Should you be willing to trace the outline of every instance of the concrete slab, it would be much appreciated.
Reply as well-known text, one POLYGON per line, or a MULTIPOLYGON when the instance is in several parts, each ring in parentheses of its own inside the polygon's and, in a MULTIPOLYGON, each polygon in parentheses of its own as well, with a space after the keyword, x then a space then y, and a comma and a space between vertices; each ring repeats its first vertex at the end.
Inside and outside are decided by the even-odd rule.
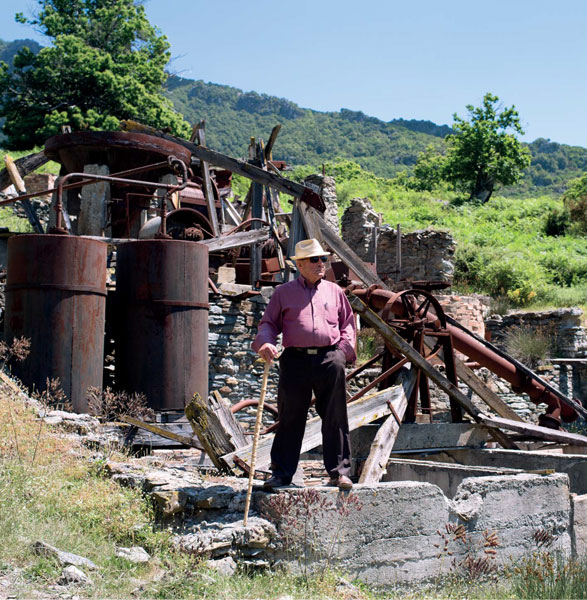
POLYGON ((573 517, 573 534, 572 536, 573 556, 582 558, 587 557, 587 495, 580 495, 571 494, 571 498, 573 517))

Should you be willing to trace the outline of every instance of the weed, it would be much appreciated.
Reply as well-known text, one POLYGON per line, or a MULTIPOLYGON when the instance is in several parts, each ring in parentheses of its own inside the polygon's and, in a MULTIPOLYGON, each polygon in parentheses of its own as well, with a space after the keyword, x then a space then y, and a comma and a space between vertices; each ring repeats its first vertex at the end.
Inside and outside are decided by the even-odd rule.
POLYGON ((497 533, 484 530, 481 535, 481 539, 474 539, 462 524, 449 523, 445 525, 446 532, 437 531, 443 542, 434 545, 439 549, 438 559, 444 555, 452 557, 452 568, 455 575, 462 577, 468 582, 474 582, 486 580, 494 577, 498 569, 496 561, 499 544, 497 533))
POLYGON ((307 488, 299 491, 276 494, 269 499, 266 506, 266 516, 278 522, 278 530, 281 548, 290 558, 297 561, 304 579, 308 582, 311 572, 318 572, 318 579, 324 579, 332 564, 346 518, 354 511, 360 511, 363 507, 357 496, 351 493, 338 495, 336 504, 334 504, 316 489, 307 488), (332 531, 330 539, 325 543, 320 540, 321 522, 327 522, 332 526, 332 512, 337 515, 337 522, 332 531))
POLYGON ((142 420, 146 420, 154 418, 154 413, 152 409, 147 406, 147 400, 145 395, 140 393, 129 394, 125 392, 115 392, 108 386, 104 389, 93 387, 88 388, 87 393, 88 405, 91 413, 102 418, 104 421, 114 421, 124 415, 128 415, 142 420))
POLYGON ((534 368, 545 362, 549 355, 551 349, 552 339, 552 332, 543 327, 533 328, 527 325, 523 324, 519 326, 514 326, 509 329, 505 336, 505 343, 506 351, 514 358, 525 364, 531 368, 534 368))

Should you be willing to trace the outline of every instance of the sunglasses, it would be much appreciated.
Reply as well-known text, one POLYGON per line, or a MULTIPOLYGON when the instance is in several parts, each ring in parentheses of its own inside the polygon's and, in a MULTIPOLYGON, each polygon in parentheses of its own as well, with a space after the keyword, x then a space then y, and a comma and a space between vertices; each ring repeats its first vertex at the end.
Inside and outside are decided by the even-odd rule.
POLYGON ((328 261, 328 257, 326 256, 317 256, 313 257, 310 257, 309 260, 312 263, 317 263, 321 260, 324 264, 325 263, 328 261))

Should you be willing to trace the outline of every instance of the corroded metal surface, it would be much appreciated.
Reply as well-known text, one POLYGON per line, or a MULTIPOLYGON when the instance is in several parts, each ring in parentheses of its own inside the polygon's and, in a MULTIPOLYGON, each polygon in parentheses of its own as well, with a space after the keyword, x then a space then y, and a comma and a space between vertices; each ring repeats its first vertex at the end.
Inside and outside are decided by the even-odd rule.
MULTIPOLYGON (((112 173, 150 164, 161 160, 169 155, 174 155, 186 164, 190 165, 191 153, 181 145, 171 141, 145 134, 116 131, 88 131, 53 136, 45 142, 45 155, 51 159, 62 164, 68 173, 82 171, 86 164, 105 164, 109 166, 112 173)), ((146 173, 147 178, 152 178, 152 174, 146 173)))
POLYGON ((102 379, 106 292, 106 259, 107 245, 103 242, 67 236, 31 234, 11 237, 8 243, 8 263, 6 297, 5 339, 22 336, 31 339, 31 355, 22 363, 13 365, 13 370, 29 388, 44 390, 47 378, 59 378, 63 389, 72 403, 75 412, 87 412, 86 389, 91 386, 102 387, 102 379))
MULTIPOLYGON (((540 416, 540 424, 548 427, 557 428, 561 421, 572 422, 578 417, 577 412, 570 406, 562 402, 560 398, 549 390, 537 379, 531 377, 520 371, 512 361, 498 354, 485 346, 464 331, 448 323, 446 329, 452 338, 455 349, 510 383, 515 391, 526 393, 535 404, 545 403, 547 407, 545 414, 540 416)), ((400 319, 409 317, 406 307, 396 293, 374 287, 367 289, 355 289, 351 291, 375 310, 379 311, 385 308, 400 319)), ((435 314, 426 315, 426 320, 432 322, 436 319, 435 314)))
POLYGON ((208 248, 202 244, 175 240, 142 240, 119 244, 117 259, 117 303, 116 375, 117 387, 128 392, 143 392, 147 397, 149 406, 157 410, 169 410, 182 409, 197 391, 203 398, 208 398, 208 248))

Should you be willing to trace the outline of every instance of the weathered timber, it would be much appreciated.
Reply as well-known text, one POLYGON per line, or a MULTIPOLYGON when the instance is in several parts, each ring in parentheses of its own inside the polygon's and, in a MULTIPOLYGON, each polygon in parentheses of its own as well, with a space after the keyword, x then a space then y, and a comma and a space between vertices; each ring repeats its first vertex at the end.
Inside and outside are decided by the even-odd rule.
MULTIPOLYGON (((443 376, 427 362, 425 358, 403 339, 386 323, 363 303, 358 297, 351 294, 349 300, 352 308, 357 313, 371 326, 382 335, 384 339, 410 361, 414 366, 418 368, 441 389, 462 406, 476 421, 481 422, 481 416, 486 417, 481 412, 456 386, 443 376)), ((517 449, 516 445, 504 434, 496 428, 491 428, 491 434, 504 448, 517 449)))
POLYGON ((120 416, 120 421, 148 431, 166 439, 172 440, 189 447, 200 448, 201 450, 202 446, 197 438, 182 435, 168 430, 160 426, 145 422, 128 415, 120 416))
MULTIPOLYGON (((501 417, 517 421, 523 422, 523 419, 514 411, 494 392, 462 361, 455 357, 454 361, 457 375, 473 392, 501 417)), ((433 345, 429 340, 425 339, 426 344, 430 349, 433 345)), ((443 351, 441 350, 438 356, 442 361, 443 357, 443 351)))
POLYGON ((217 238, 206 240, 199 242, 208 246, 210 252, 225 250, 258 243, 265 241, 270 238, 270 231, 268 227, 263 227, 259 229, 241 232, 238 232, 217 238))
POLYGON ((371 271, 349 246, 331 229, 323 218, 320 212, 309 206, 305 206, 303 214, 304 220, 304 224, 311 223, 311 227, 313 232, 319 231, 319 239, 323 240, 338 256, 360 279, 367 286, 377 284, 387 289, 382 280, 372 271, 371 271))
MULTIPOLYGON (((395 404, 402 396, 409 396, 415 381, 415 374, 413 370, 407 370, 400 374, 400 383, 394 386, 362 398, 347 405, 349 427, 350 431, 374 421, 391 413, 388 402, 395 404)), ((307 421, 301 451, 306 452, 322 444, 321 420, 318 416, 307 421)), ((270 463, 270 452, 273 441, 274 434, 267 434, 259 443, 257 450, 256 469, 262 469, 268 467, 270 463)), ((250 466, 251 461, 252 443, 222 457, 226 463, 233 465, 236 457, 250 466)))
MULTIPOLYGON (((37 169, 48 162, 49 159, 45 156, 44 151, 39 151, 41 152, 31 154, 14 161, 17 168, 21 176, 23 177, 37 169)), ((11 180, 10 175, 7 169, 0 170, 0 192, 11 185, 11 180)))
POLYGON ((568 397, 525 365, 506 353, 498 347, 470 330, 460 323, 448 315, 446 315, 448 323, 460 329, 472 337, 477 341, 511 363, 520 371, 530 378, 540 383, 547 390, 558 397, 564 404, 574 409, 580 415, 584 418, 587 418, 587 409, 578 402, 568 397))
MULTIPOLYGON (((123 130, 141 132, 172 141, 182 145, 188 149, 196 158, 221 167, 248 178, 257 183, 271 186, 284 193, 297 197, 312 195, 308 188, 296 182, 291 181, 243 161, 228 156, 177 137, 162 132, 131 120, 121 122, 123 130)), ((316 198, 323 202, 319 196, 314 194, 316 198)))
POLYGON ((277 125, 273 127, 269 139, 265 148, 265 155, 268 161, 272 159, 272 150, 276 140, 281 128, 281 124, 277 124, 277 125))
POLYGON ((185 413, 196 435, 215 466, 222 471, 230 471, 233 466, 224 459, 223 455, 232 452, 247 443, 242 428, 231 413, 229 408, 222 398, 211 396, 208 401, 203 400, 197 392, 185 408, 185 413))
MULTIPOLYGON (((24 181, 15 162, 10 155, 6 154, 4 158, 7 172, 13 184, 19 195, 23 196, 26 195, 26 189, 24 181)), ((29 222, 36 233, 44 233, 43 227, 39 219, 35 209, 29 198, 19 198, 25 210, 29 222)))
MULTIPOLYGON (((203 190, 207 205, 210 223, 212 227, 212 232, 215 238, 220 235, 220 229, 217 216, 213 191, 210 175, 209 165, 207 161, 201 159, 200 166, 203 183, 203 190)), ((204 147, 206 146, 205 128, 205 121, 201 120, 196 129, 196 139, 199 146, 204 147)))
POLYGON ((318 240, 323 245, 325 241, 323 237, 316 218, 312 212, 314 209, 306 204, 300 203, 299 209, 301 218, 308 238, 313 238, 318 240))
MULTIPOLYGON (((378 431, 372 444, 369 455, 363 467, 359 481, 359 483, 370 484, 379 482, 386 469, 387 464, 404 416, 408 405, 408 401, 412 390, 405 390, 410 393, 402 394, 396 398, 392 405, 393 407, 392 413, 381 426, 378 431)), ((416 378, 414 376, 414 387, 416 378)))
POLYGON ((498 417, 492 417, 481 414, 479 420, 482 423, 490 427, 496 427, 520 433, 537 438, 554 442, 572 444, 580 446, 587 446, 587 437, 577 434, 551 429, 528 423, 515 421, 498 417))

